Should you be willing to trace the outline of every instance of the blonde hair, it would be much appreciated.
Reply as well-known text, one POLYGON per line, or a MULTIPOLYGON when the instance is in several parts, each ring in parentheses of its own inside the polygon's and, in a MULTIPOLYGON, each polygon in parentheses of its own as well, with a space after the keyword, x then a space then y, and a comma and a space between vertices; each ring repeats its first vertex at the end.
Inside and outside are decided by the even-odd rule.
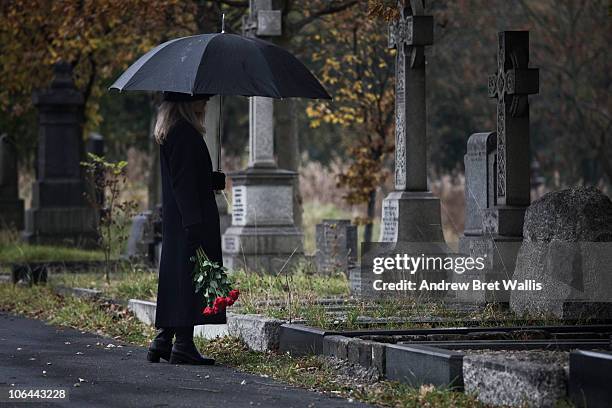
MULTIPOLYGON (((204 116, 200 117, 195 111, 194 106, 195 103, 201 103, 202 101, 191 102, 191 101, 182 102, 167 101, 163 101, 158 108, 156 122, 154 132, 155 139, 158 144, 163 144, 166 139, 168 133, 172 127, 178 120, 182 118, 192 125, 200 134, 205 134, 204 121, 204 116)), ((206 106, 206 101, 204 101, 204 109, 206 106)))

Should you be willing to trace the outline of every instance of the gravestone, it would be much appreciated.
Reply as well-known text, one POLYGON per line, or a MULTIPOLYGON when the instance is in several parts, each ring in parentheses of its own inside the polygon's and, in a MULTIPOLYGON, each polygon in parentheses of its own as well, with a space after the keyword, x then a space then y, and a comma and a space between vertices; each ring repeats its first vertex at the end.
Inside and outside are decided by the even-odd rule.
POLYGON ((398 2, 401 12, 400 20, 391 24, 389 30, 389 47, 397 49, 395 73, 396 82, 395 97, 395 190, 384 199, 383 204, 380 242, 443 242, 439 201, 428 189, 427 175, 426 94, 425 46, 433 44, 433 17, 424 15, 424 1, 412 1, 409 6, 402 6, 402 2, 398 2))
MULTIPOLYGON (((528 68, 529 54, 529 33, 525 31, 506 31, 498 33, 498 72, 488 78, 488 97, 497 98, 497 132, 473 134, 468 141, 468 149, 465 159, 466 189, 466 218, 465 231, 459 242, 459 250, 463 255, 475 258, 480 257, 484 259, 485 268, 454 275, 454 282, 470 282, 475 279, 488 282, 493 282, 512 278, 518 252, 521 244, 524 213, 530 201, 529 105, 528 95, 537 93, 539 86, 538 69, 528 68)), ((470 291, 456 291, 456 300, 479 304, 509 301, 510 291, 498 290, 470 291)))
POLYGON ((349 276, 349 268, 356 263, 357 257, 357 225, 351 225, 350 220, 323 220, 323 222, 316 225, 316 249, 315 258, 318 272, 327 275, 339 272, 342 272, 349 276))
POLYGON ((153 210, 144 211, 133 217, 129 236, 127 241, 126 250, 123 257, 133 262, 143 263, 151 265, 156 265, 159 261, 157 251, 157 245, 161 243, 161 234, 159 230, 159 225, 161 222, 161 207, 153 210))
POLYGON ((72 69, 69 63, 61 62, 54 65, 54 76, 50 88, 35 92, 33 96, 33 104, 38 110, 38 125, 39 129, 36 179, 32 187, 32 207, 26 211, 24 240, 30 243, 69 245, 92 247, 97 246, 97 229, 98 217, 95 210, 87 204, 84 194, 86 190, 86 184, 82 177, 81 161, 83 148, 82 135, 84 101, 82 95, 75 86, 72 77, 72 69))
POLYGON ((23 229, 24 219, 24 204, 23 200, 19 199, 18 180, 17 153, 13 141, 5 134, 0 135, 0 229, 15 229, 19 231, 23 229))
MULTIPOLYGON (((412 258, 427 256, 443 256, 451 250, 445 244, 441 223, 440 202, 428 189, 427 170, 427 156, 426 73, 425 46, 433 44, 433 17, 425 14, 424 1, 415 0, 405 5, 398 0, 400 19, 389 26, 389 47, 397 49, 395 64, 395 179, 394 190, 383 200, 381 227, 379 243, 365 244, 361 246, 361 276, 357 279, 351 276, 351 282, 359 282, 361 288, 357 292, 366 297, 384 297, 393 294, 388 290, 376 290, 376 282, 389 283, 411 281, 419 288, 424 281, 435 283, 447 278, 447 272, 438 268, 410 272, 406 270, 387 269, 383 275, 374 274, 373 259, 406 255, 412 258)), ((443 292, 413 290, 396 292, 401 295, 407 295, 420 298, 439 297, 443 292)))
MULTIPOLYGON (((241 269, 277 273, 284 267, 291 264, 303 255, 303 235, 301 230, 295 226, 293 210, 293 187, 297 172, 278 169, 274 153, 274 106, 272 98, 258 97, 250 97, 249 102, 249 161, 247 169, 231 174, 233 204, 231 225, 224 234, 222 243, 225 265, 231 269, 241 269)), ((281 14, 272 9, 271 0, 251 0, 249 16, 244 20, 244 35, 253 37, 259 35, 277 35, 281 32, 272 28, 281 26, 281 14), (264 20, 266 28, 259 25, 264 20)))
POLYGON ((542 285, 541 291, 516 291, 511 294, 510 303, 512 310, 519 314, 528 313, 551 315, 560 318, 591 318, 608 319, 612 318, 612 228, 612 200, 594 187, 575 187, 547 194, 535 201, 527 210, 524 227, 524 240, 519 252, 513 278, 520 281, 532 280, 542 285))

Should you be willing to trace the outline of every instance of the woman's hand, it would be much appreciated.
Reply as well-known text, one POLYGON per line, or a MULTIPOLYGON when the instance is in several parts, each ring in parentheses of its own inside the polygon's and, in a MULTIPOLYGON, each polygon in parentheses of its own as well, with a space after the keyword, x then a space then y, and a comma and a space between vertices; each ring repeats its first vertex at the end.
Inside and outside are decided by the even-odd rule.
POLYGON ((225 174, 222 172, 217 171, 213 171, 212 174, 212 180, 213 190, 215 191, 224 190, 226 185, 225 182, 225 174))
POLYGON ((203 235, 204 229, 203 224, 199 223, 200 224, 195 224, 185 227, 185 229, 187 240, 187 244, 190 249, 194 251, 201 246, 204 241, 204 233, 203 235))

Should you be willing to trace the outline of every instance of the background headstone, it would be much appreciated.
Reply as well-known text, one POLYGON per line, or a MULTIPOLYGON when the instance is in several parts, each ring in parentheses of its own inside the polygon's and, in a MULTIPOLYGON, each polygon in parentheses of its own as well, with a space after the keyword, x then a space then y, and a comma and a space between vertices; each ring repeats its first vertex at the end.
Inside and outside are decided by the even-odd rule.
POLYGON ((424 1, 411 1, 410 5, 400 6, 400 19, 389 26, 389 47, 397 48, 395 74, 395 190, 386 197, 383 202, 380 242, 443 242, 439 200, 428 191, 427 173, 426 100, 426 81, 425 46, 433 44, 433 17, 424 15, 424 1))
MULTIPOLYGON (((297 176, 296 172, 278 169, 274 153, 274 106, 272 98, 250 97, 249 102, 249 161, 247 169, 231 174, 233 204, 231 225, 224 234, 222 244, 224 260, 224 265, 231 269, 277 273, 284 267, 291 265, 303 255, 303 234, 294 222, 294 181, 297 176)), ((271 0, 251 0, 249 14, 243 21, 244 36, 258 36, 260 17, 260 13, 264 13, 268 34, 270 28, 281 24, 281 13, 267 13, 273 10, 271 0), (277 17, 278 22, 271 21, 277 17)))
POLYGON ((513 279, 521 281, 532 280, 542 284, 542 291, 513 291, 510 297, 510 303, 512 310, 519 314, 528 313, 541 313, 562 318, 612 318, 612 202, 609 198, 594 187, 575 187, 547 194, 535 201, 527 210, 524 227, 524 239, 518 257, 513 279))
POLYGON ((333 273, 342 272, 349 276, 349 268, 356 263, 357 257, 357 225, 351 225, 350 220, 334 220, 328 219, 316 225, 315 237, 316 241, 316 250, 315 257, 317 269, 319 273, 328 275, 333 273))
MULTIPOLYGON (((539 92, 538 69, 528 68, 529 54, 529 31, 505 31, 498 33, 498 72, 488 78, 489 97, 497 98, 497 131, 492 133, 480 133, 472 135, 468 142, 468 149, 465 159, 466 189, 466 216, 465 231, 459 242, 459 250, 461 254, 475 258, 482 257, 486 268, 452 276, 455 282, 470 282, 475 279, 488 282, 493 282, 512 278, 518 252, 522 242, 524 213, 530 201, 529 107, 528 95, 539 92)), ((470 291, 453 292, 456 300, 479 304, 500 302, 506 304, 509 300, 510 292, 502 290, 470 291)))
POLYGON ((14 145, 7 135, 0 135, 0 229, 15 229, 19 231, 23 230, 24 218, 24 202, 18 197, 18 167, 16 150, 14 145))
POLYGON ((38 122, 39 130, 36 179, 32 187, 32 206, 26 213, 26 223, 23 238, 28 242, 67 245, 88 246, 92 247, 97 245, 97 229, 98 217, 94 209, 88 205, 84 196, 86 184, 82 177, 81 163, 83 150, 82 132, 84 103, 82 94, 75 87, 72 77, 72 69, 69 63, 59 62, 54 67, 54 78, 49 89, 35 92, 33 96, 33 104, 38 110, 38 122))
POLYGON ((129 236, 127 241, 126 250, 123 257, 134 262, 142 263, 155 265, 157 256, 156 249, 157 244, 161 241, 161 237, 156 234, 156 220, 158 213, 156 210, 149 210, 140 213, 133 217, 129 236))

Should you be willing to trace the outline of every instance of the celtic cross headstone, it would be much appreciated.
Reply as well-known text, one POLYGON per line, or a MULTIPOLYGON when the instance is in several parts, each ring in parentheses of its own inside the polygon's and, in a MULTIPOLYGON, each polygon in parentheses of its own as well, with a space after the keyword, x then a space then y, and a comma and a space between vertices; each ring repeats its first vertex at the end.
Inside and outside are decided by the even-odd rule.
POLYGON ((425 15, 424 0, 412 0, 408 6, 398 0, 400 18, 389 26, 389 47, 397 49, 395 60, 395 190, 387 196, 383 202, 382 224, 380 242, 439 242, 443 241, 439 200, 428 191, 427 174, 427 142, 426 129, 427 125, 426 106, 426 79, 425 46, 433 44, 433 17, 425 15))

